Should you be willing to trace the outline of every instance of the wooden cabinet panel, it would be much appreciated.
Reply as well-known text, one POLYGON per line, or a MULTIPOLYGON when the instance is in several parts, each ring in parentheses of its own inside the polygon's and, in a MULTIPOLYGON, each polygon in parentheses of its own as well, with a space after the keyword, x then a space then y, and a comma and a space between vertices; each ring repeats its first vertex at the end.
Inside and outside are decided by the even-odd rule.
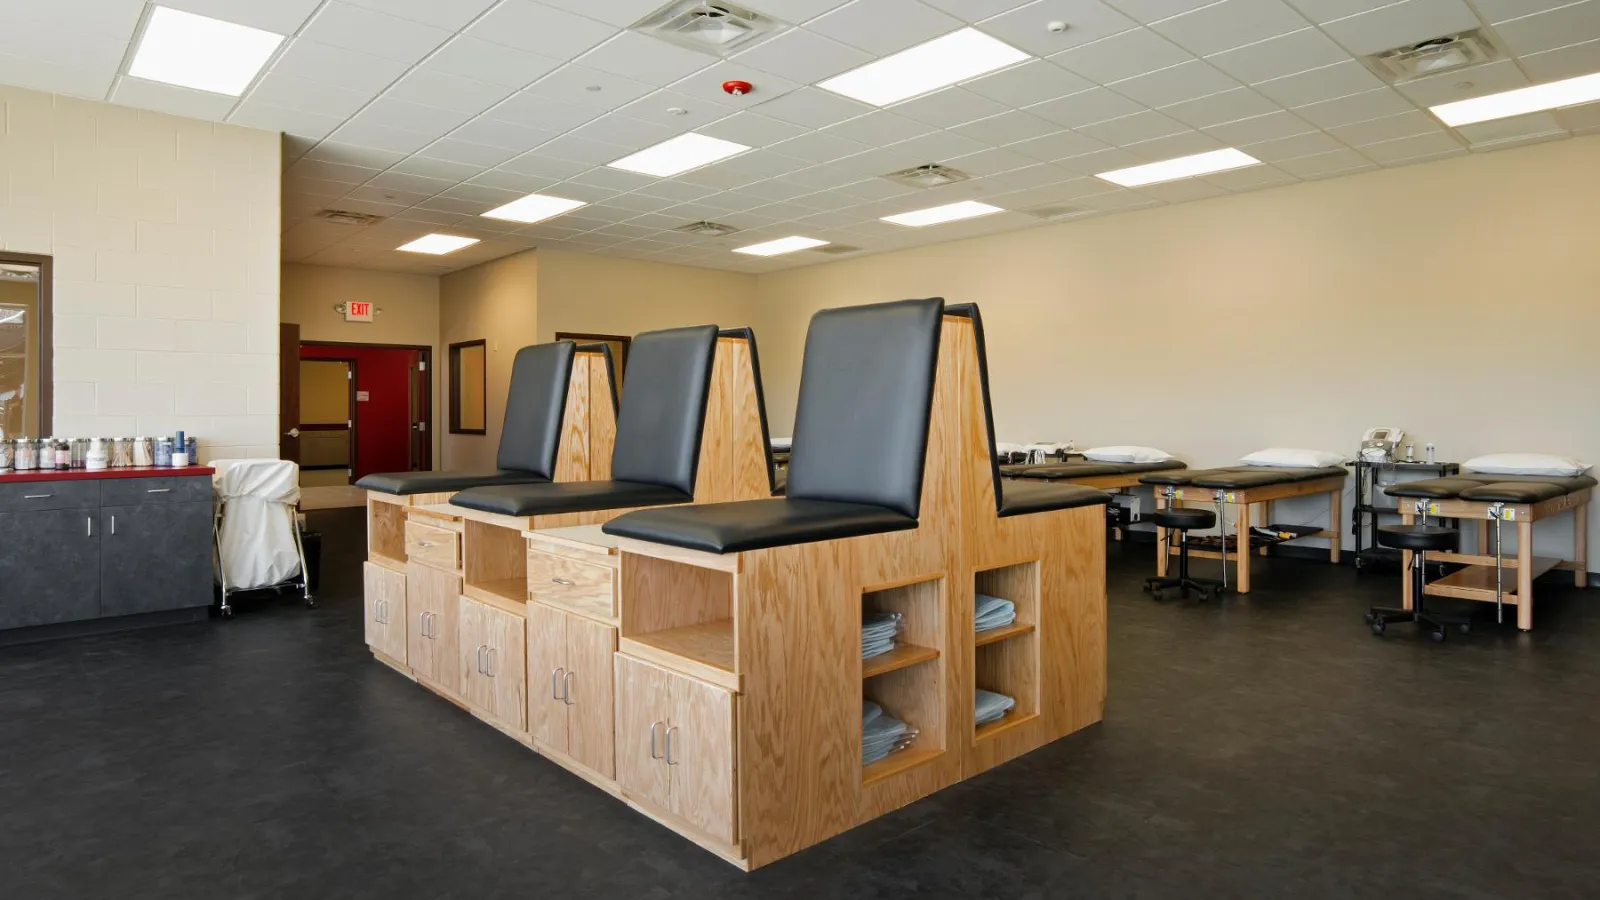
POLYGON ((459 675, 459 696, 474 710, 487 710, 491 702, 489 681, 485 672, 485 658, 488 647, 488 607, 462 596, 458 600, 457 668, 459 675))
POLYGON ((671 776, 672 812, 707 835, 731 844, 736 840, 734 707, 732 693, 699 680, 670 674, 671 716, 668 761, 671 776))
POLYGON ((459 670, 458 625, 461 578, 457 575, 413 562, 407 566, 406 585, 409 653, 408 664, 417 675, 453 695, 460 693, 461 675, 459 670))
MULTIPOLYGON (((28 512, 0 513, 0 629, 45 625, 96 618, 101 615, 101 583, 99 510, 91 508, 51 508, 28 512)), ((76 502, 71 492, 53 490, 57 483, 0 485, 11 492, 12 504, 76 502)), ((98 484, 90 483, 94 498, 98 498, 98 484)))
POLYGON ((527 665, 529 686, 528 725, 531 738, 561 752, 568 751, 568 708, 562 697, 563 689, 562 678, 568 667, 566 655, 567 615, 558 610, 533 602, 527 606, 527 665))
POLYGON ((402 664, 408 664, 408 621, 406 601, 406 575, 368 562, 364 564, 365 637, 368 644, 375 650, 402 664))
POLYGON ((620 655, 614 655, 616 707, 616 777, 620 787, 636 800, 649 803, 664 811, 671 810, 670 778, 663 757, 664 736, 671 704, 668 674, 657 667, 620 655))
POLYGON ((616 616, 615 604, 614 569, 573 560, 566 557, 531 549, 528 554, 528 571, 529 589, 534 599, 584 615, 608 619, 616 616))
POLYGON ((615 700, 613 659, 617 644, 617 628, 576 616, 566 616, 567 713, 568 753, 579 763, 607 777, 615 777, 615 700))
POLYGON ((486 673, 488 677, 488 703, 484 710, 501 724, 518 732, 527 731, 527 706, 526 627, 524 617, 493 608, 486 608, 487 634, 486 673))
POLYGON ((405 524, 404 536, 406 557, 408 561, 420 562, 432 567, 452 571, 459 571, 461 567, 460 535, 453 531, 408 520, 405 524))

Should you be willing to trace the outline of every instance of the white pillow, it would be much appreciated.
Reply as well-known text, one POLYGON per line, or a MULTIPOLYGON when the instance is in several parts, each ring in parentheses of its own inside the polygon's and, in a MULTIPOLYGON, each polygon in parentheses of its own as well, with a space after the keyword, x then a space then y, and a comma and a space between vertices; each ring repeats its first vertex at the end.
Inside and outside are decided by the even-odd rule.
POLYGON ((1084 450, 1083 454, 1087 459, 1095 461, 1134 463, 1156 463, 1171 460, 1174 456, 1157 448, 1132 445, 1119 445, 1084 450))
POLYGON ((1270 448, 1246 455, 1239 460, 1242 464, 1253 466, 1286 467, 1303 467, 1322 468, 1336 466, 1343 462, 1344 458, 1343 454, 1326 451, 1288 448, 1270 448))
POLYGON ((1501 453, 1477 457, 1462 463, 1462 469, 1467 472, 1494 474, 1573 476, 1582 474, 1589 469, 1588 465, 1574 458, 1553 455, 1524 453, 1501 453))

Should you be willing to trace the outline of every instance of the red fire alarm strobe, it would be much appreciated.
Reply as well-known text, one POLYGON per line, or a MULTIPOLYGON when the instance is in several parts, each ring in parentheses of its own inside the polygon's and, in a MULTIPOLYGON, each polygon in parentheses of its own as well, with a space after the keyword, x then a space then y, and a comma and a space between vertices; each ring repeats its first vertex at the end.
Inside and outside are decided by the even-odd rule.
POLYGON ((723 83, 722 88, 725 92, 735 96, 741 96, 749 93, 753 90, 753 86, 748 82, 740 80, 731 80, 723 83))

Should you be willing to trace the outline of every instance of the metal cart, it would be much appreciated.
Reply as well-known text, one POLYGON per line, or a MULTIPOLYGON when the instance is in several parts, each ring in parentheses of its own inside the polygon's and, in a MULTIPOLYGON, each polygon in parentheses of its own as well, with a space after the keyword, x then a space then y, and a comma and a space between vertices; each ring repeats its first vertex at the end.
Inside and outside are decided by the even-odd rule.
MULTIPOLYGON (((1400 476, 1396 481, 1417 480, 1422 478, 1445 477, 1459 474, 1459 463, 1449 462, 1401 461, 1372 461, 1359 458, 1348 464, 1355 470, 1355 494, 1352 509, 1354 544, 1354 564, 1359 572, 1379 567, 1389 571, 1400 566, 1401 551, 1377 546, 1375 540, 1377 527, 1384 515, 1398 517, 1397 504, 1383 494, 1379 482, 1382 473, 1388 471, 1400 476)), ((1443 524, 1458 528, 1460 524, 1453 520, 1442 520, 1443 524)))

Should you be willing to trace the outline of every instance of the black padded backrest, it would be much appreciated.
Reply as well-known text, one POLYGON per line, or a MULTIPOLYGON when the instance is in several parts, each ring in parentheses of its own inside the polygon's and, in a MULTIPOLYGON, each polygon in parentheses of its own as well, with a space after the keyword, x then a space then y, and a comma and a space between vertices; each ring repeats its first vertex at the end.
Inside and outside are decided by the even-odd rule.
POLYGON ((807 334, 786 493, 792 499, 824 500, 877 505, 915 518, 919 512, 940 333, 943 300, 935 298, 826 310, 814 315, 807 334))
POLYGON ((620 402, 612 463, 612 479, 665 486, 690 494, 694 491, 709 388, 716 350, 717 326, 705 325, 643 333, 634 338, 630 348, 627 371, 628 384, 620 402))
POLYGON ((945 315, 964 317, 971 319, 974 335, 978 372, 980 382, 989 461, 997 510, 1004 506, 1004 490, 999 462, 993 419, 992 402, 986 351, 986 340, 980 313, 975 303, 953 305, 945 309, 945 315))
POLYGON ((576 345, 570 340, 523 347, 515 356, 507 397, 507 403, 496 466, 503 470, 524 471, 553 480, 564 412, 576 345))

